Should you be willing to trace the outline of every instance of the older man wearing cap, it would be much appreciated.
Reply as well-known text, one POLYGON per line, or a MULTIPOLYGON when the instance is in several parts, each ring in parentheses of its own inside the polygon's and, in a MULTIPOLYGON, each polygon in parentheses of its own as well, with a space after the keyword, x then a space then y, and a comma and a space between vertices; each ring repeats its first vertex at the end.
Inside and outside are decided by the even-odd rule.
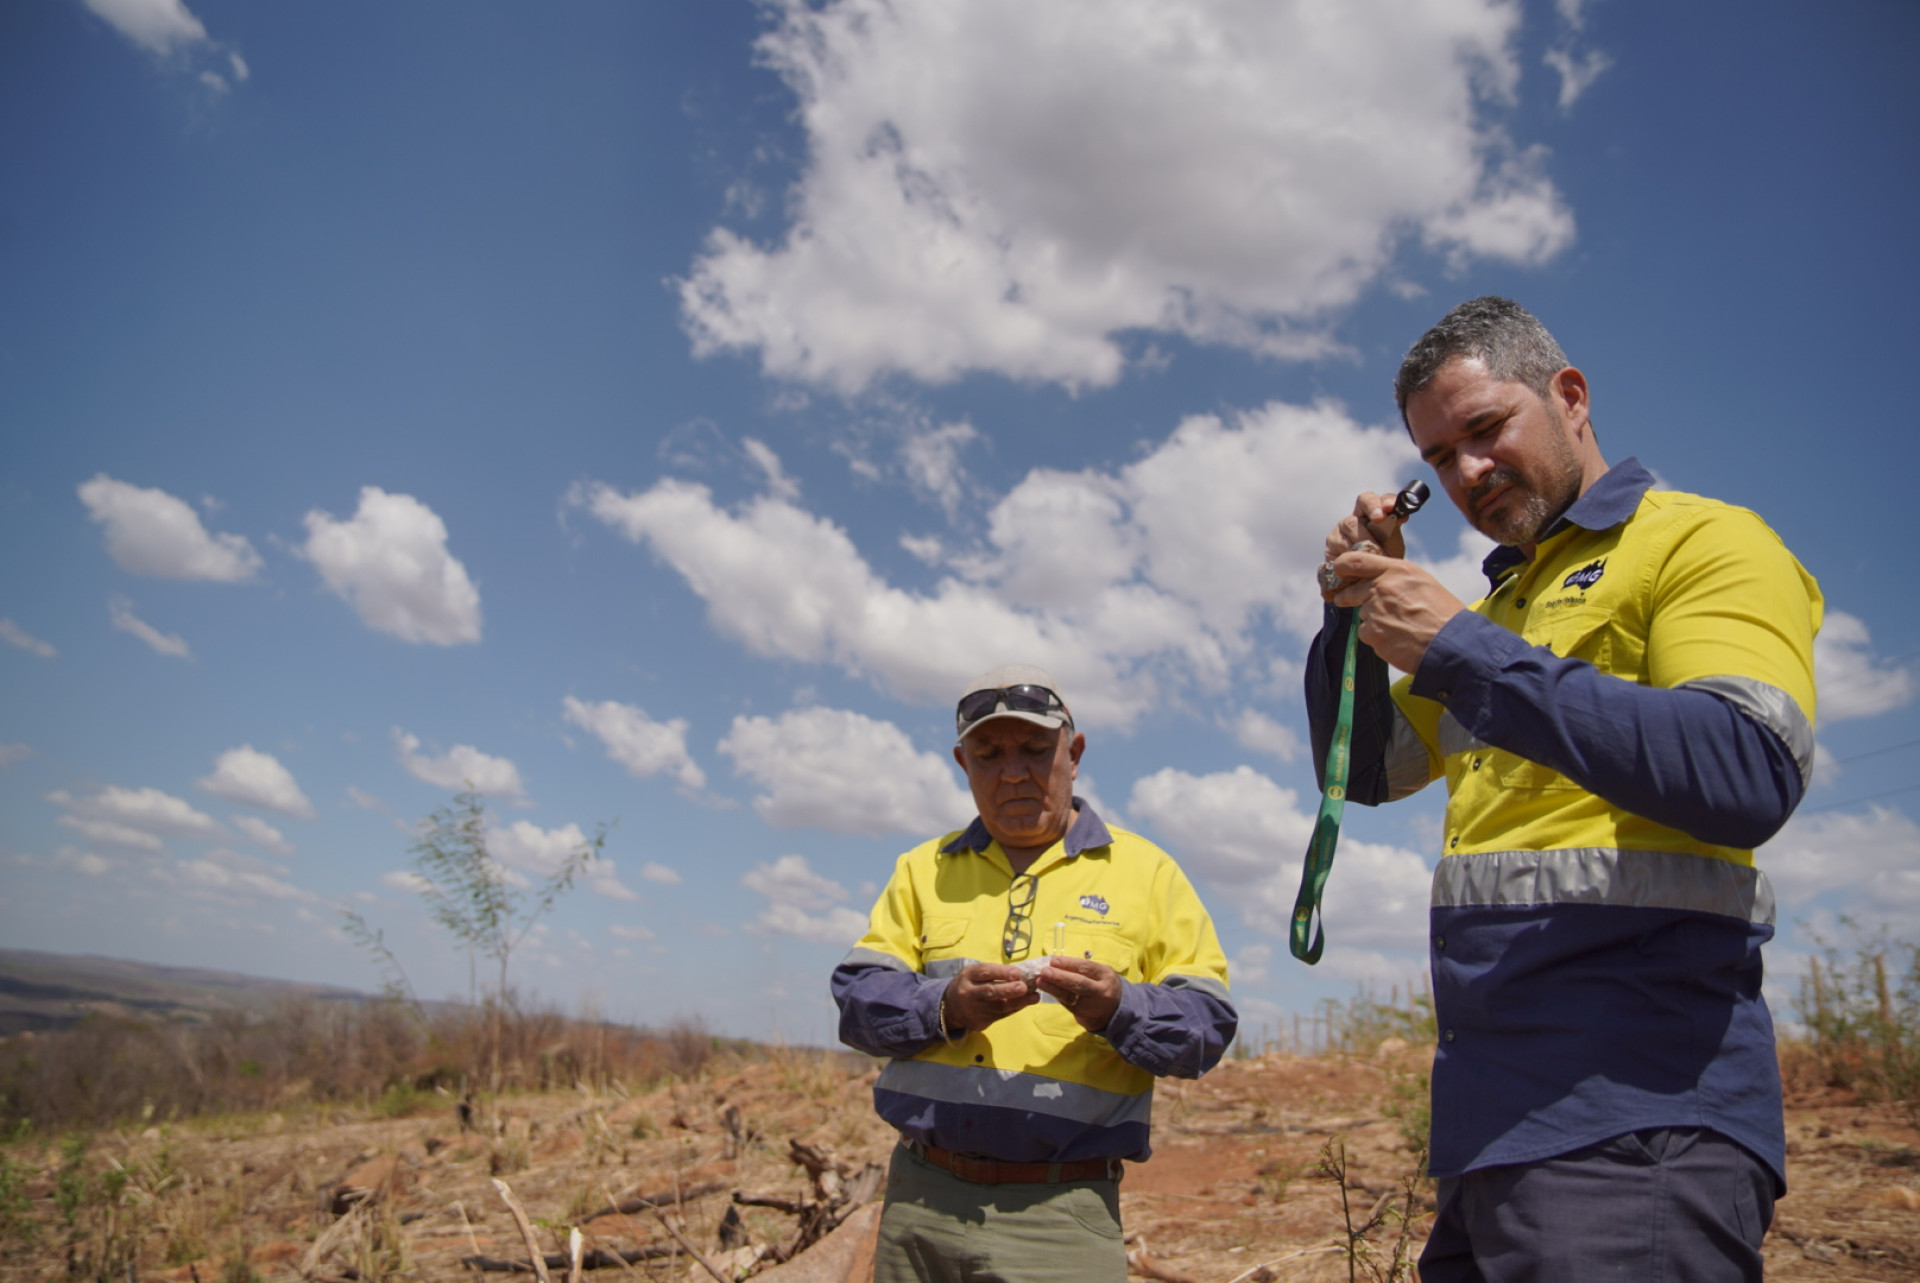
POLYGON ((1157 1075, 1196 1077, 1217 1063, 1237 1026, 1224 959, 1207 912, 1173 859, 1141 837, 1106 824, 1072 788, 1086 743, 1052 679, 1037 667, 997 668, 970 683, 957 706, 955 758, 967 776, 979 816, 964 829, 932 840, 902 855, 862 938, 832 976, 844 1042, 890 1060, 874 1088, 876 1109, 903 1137, 890 1166, 875 1283, 900 1280, 1119 1281, 1127 1275, 1117 1204, 1122 1161, 1148 1157, 1152 1084, 1157 1075))

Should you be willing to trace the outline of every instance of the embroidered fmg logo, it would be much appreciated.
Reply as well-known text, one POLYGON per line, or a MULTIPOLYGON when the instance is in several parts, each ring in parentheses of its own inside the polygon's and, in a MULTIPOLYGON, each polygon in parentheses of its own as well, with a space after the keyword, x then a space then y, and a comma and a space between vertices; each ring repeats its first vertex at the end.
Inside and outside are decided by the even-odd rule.
POLYGON ((1595 561, 1569 575, 1563 582, 1563 588, 1579 587, 1583 592, 1598 582, 1605 572, 1606 562, 1604 558, 1595 561))
POLYGON ((1079 900, 1080 907, 1094 911, 1104 917, 1109 913, 1109 903, 1103 896, 1090 894, 1081 896, 1079 900))

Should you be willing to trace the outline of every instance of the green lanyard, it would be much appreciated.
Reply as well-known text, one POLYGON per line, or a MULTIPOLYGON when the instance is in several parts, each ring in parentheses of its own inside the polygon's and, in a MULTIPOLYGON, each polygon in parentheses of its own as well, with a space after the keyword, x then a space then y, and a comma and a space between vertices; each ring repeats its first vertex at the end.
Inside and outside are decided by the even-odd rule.
MULTIPOLYGON (((1326 762, 1324 790, 1311 842, 1303 864, 1302 879, 1290 926, 1290 952, 1310 966, 1319 961, 1325 944, 1320 903, 1333 862, 1347 793, 1356 680, 1359 619, 1354 611, 1350 613, 1336 723, 1326 762)), ((1429 487, 1416 479, 1399 492, 1388 516, 1402 524, 1423 506, 1429 496, 1429 487)), ((1331 584, 1322 583, 1330 595, 1340 584, 1336 573, 1331 584)), ((1379 548, 1369 542, 1354 546, 1378 553, 1379 548)), ((1323 567, 1323 574, 1332 574, 1330 567, 1323 567)))
POLYGON ((1293 956, 1312 966, 1318 962, 1325 946, 1320 903, 1332 865, 1347 793, 1356 680, 1358 619, 1350 617, 1336 723, 1326 762, 1324 790, 1312 838, 1304 861, 1302 879, 1290 925, 1289 946, 1293 956))

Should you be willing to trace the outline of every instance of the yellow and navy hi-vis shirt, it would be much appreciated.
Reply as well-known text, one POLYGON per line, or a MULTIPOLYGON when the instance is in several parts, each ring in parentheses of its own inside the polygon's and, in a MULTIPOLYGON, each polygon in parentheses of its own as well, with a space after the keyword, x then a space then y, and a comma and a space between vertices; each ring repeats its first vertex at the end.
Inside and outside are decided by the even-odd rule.
MULTIPOLYGON (((1487 559, 1492 592, 1440 630, 1414 676, 1387 689, 1383 663, 1357 682, 1353 799, 1370 803, 1403 796, 1443 776, 1450 795, 1432 893, 1430 954, 1441 1035, 1433 1076, 1433 1174, 1538 1160, 1645 1127, 1710 1127, 1747 1146, 1784 1178, 1783 1118, 1771 1020, 1761 993, 1761 945, 1773 935, 1773 893, 1751 854, 1791 814, 1811 775, 1814 703, 1812 649, 1823 606, 1817 583, 1754 513, 1693 495, 1651 490, 1652 476, 1631 459, 1603 475, 1526 558, 1504 547, 1487 559)), ((1322 685, 1349 621, 1331 621, 1310 664, 1309 683, 1322 685)), ((1309 689, 1310 710, 1330 697, 1309 689)))
POLYGON ((948 1042, 939 1031, 939 999, 952 978, 973 961, 1001 963, 1013 868, 980 822, 904 853, 872 912, 868 931, 833 974, 843 1042, 891 1059, 873 1090, 878 1113, 910 1140, 1012 1163, 1148 1157, 1152 1083, 1157 1075, 1196 1077, 1217 1063, 1238 1023, 1227 989, 1227 966, 1209 916, 1177 864, 1152 842, 1104 824, 1084 801, 1075 798, 1078 814, 1068 833, 1025 871, 1035 878, 1030 957, 1065 953, 1106 963, 1123 980, 1120 1006, 1102 1035, 1089 1033, 1052 997, 948 1042))

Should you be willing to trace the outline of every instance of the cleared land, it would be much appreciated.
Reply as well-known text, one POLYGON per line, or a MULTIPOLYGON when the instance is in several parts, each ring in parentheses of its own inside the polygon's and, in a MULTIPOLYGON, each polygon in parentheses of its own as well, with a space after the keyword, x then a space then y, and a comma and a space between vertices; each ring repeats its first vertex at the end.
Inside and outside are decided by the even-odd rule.
MULTIPOLYGON (((792 1139, 833 1152, 850 1173, 886 1160, 892 1139, 870 1111, 871 1063, 821 1053, 777 1050, 750 1064, 728 1054, 641 1093, 580 1089, 507 1097, 497 1117, 462 1131, 452 1098, 428 1094, 408 1117, 311 1106, 100 1133, 79 1158, 70 1146, 30 1138, 1 1147, 12 1191, 0 1180, 0 1279, 62 1279, 74 1263, 140 1279, 476 1278, 463 1258, 526 1259, 527 1251, 491 1180, 506 1180, 532 1217, 545 1251, 564 1252, 568 1227, 579 1225, 593 1248, 652 1251, 652 1258, 593 1272, 592 1278, 708 1279, 653 1214, 594 1214, 642 1194, 661 1202, 685 1237, 716 1263, 745 1260, 733 1244, 782 1245, 794 1239, 796 1216, 767 1207, 733 1207, 734 1190, 802 1200, 817 1190, 788 1155, 792 1139), (344 1218, 336 1214, 344 1179, 372 1163, 376 1195, 344 1218)), ((1399 1118, 1427 1051, 1391 1041, 1377 1054, 1234 1059, 1198 1083, 1164 1083, 1157 1101, 1154 1160, 1129 1172, 1121 1198, 1128 1230, 1140 1236, 1160 1277, 1219 1283, 1234 1279, 1344 1279, 1347 1221, 1399 1204, 1412 1161, 1399 1118), (1345 1193, 1317 1169, 1329 1141, 1346 1148, 1345 1193)), ((1920 1137, 1905 1111, 1825 1090, 1797 1094, 1789 1107, 1793 1191, 1781 1205, 1768 1250, 1769 1276, 1784 1280, 1910 1280, 1920 1275, 1920 1137)), ((1383 1270, 1396 1232, 1390 1217, 1363 1248, 1383 1270)), ((1429 1205, 1417 1191, 1411 1237, 1417 1245, 1429 1205)))

